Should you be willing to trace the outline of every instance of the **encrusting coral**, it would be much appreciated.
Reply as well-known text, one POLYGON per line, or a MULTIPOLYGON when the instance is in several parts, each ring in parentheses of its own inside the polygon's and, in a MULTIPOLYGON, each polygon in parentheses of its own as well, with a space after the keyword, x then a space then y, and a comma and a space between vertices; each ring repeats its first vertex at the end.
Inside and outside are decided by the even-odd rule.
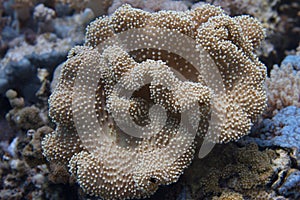
POLYGON ((50 127, 46 126, 43 126, 36 131, 32 130, 28 131, 26 135, 30 135, 28 133, 31 133, 31 140, 24 148, 22 152, 22 156, 23 156, 26 162, 29 166, 34 167, 45 163, 45 159, 42 154, 41 144, 40 142, 42 137, 47 134, 52 132, 53 131, 50 127))
MULTIPOLYGON (((198 48, 204 48, 209 54, 219 70, 226 91, 216 104, 216 108, 224 117, 224 121, 218 127, 221 137, 213 138, 215 142, 226 142, 237 139, 248 133, 252 123, 264 109, 266 97, 263 87, 266 72, 265 67, 257 58, 253 52, 259 45, 264 36, 260 23, 251 17, 243 16, 232 18, 224 14, 220 8, 208 5, 184 12, 166 11, 151 13, 124 5, 108 17, 100 17, 90 24, 87 29, 85 45, 75 47, 69 52, 68 59, 62 68, 59 82, 49 100, 50 108, 49 112, 57 127, 54 132, 45 136, 42 142, 43 153, 50 162, 59 162, 69 166, 70 172, 87 194, 108 199, 122 199, 147 197, 154 193, 160 185, 166 185, 177 181, 185 168, 191 163, 196 143, 186 127, 181 128, 180 116, 196 104, 201 115, 189 116, 193 121, 204 121, 198 128, 199 134, 206 131, 209 110, 212 103, 213 90, 205 83, 204 79, 187 60, 173 53, 158 49, 141 49, 127 52, 123 46, 117 43, 105 47, 102 53, 97 47, 115 34, 140 28, 151 27, 175 31, 194 40, 198 48), (126 123, 127 118, 124 112, 142 129, 143 137, 134 137, 119 127, 116 120, 119 115, 126 123), (124 89, 138 88, 129 99, 123 98, 116 86, 121 82, 124 89), (150 112, 153 105, 163 107, 167 114, 156 112, 156 117, 150 112), (95 90, 95 103, 89 104, 90 97, 84 91, 95 90), (81 124, 88 129, 96 123, 100 125, 99 129, 83 130, 77 128, 81 124), (187 80, 180 80, 174 71, 180 72, 187 80), (96 83, 92 83, 94 74, 100 76, 96 83), (78 88, 78 83, 91 83, 91 85, 82 85, 78 88), (95 123, 83 115, 97 119, 95 123), (84 113, 92 107, 94 113, 84 113), (161 127, 155 122, 165 122, 161 127), (151 130, 155 135, 144 133, 151 130), (82 75, 82 71, 88 74, 82 75)), ((182 51, 183 46, 177 45, 177 49, 182 51)), ((166 37, 162 40, 171 39, 166 37)))
POLYGON ((182 178, 186 184, 191 186, 191 199, 215 199, 244 199, 256 199, 254 198, 247 198, 249 192, 255 191, 255 195, 261 192, 267 191, 267 186, 273 181, 273 177, 276 170, 275 160, 281 157, 272 150, 259 150, 257 145, 253 143, 241 147, 234 143, 227 143, 229 144, 218 145, 212 150, 208 156, 203 159, 195 159, 190 167, 186 171, 182 178))

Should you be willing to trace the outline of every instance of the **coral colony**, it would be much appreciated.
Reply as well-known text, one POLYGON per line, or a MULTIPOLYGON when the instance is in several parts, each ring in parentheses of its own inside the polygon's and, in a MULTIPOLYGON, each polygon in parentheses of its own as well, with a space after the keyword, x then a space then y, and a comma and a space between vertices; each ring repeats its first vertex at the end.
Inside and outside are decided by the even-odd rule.
MULTIPOLYGON (((176 30, 185 35, 191 37, 209 53, 220 71, 226 90, 223 102, 219 102, 218 107, 225 116, 225 122, 218 127, 221 135, 216 142, 226 142, 237 139, 249 133, 251 124, 263 110, 266 104, 266 96, 263 85, 266 76, 265 67, 257 58, 253 52, 265 36, 259 22, 253 18, 246 16, 232 18, 227 15, 218 7, 206 5, 187 12, 161 11, 154 14, 125 5, 115 11, 111 16, 99 18, 92 22, 88 27, 84 46, 77 46, 69 52, 68 59, 62 69, 61 76, 58 84, 50 98, 50 115, 57 125, 56 131, 46 136, 42 142, 44 154, 50 162, 60 162, 69 166, 70 171, 84 191, 90 195, 102 197, 106 199, 122 199, 146 197, 152 194, 157 190, 159 185, 166 185, 177 181, 185 168, 190 164, 194 154, 195 142, 190 142, 178 132, 179 123, 178 114, 190 102, 199 102, 201 111, 209 109, 211 96, 211 89, 205 85, 200 76, 193 79, 188 72, 194 66, 188 65, 185 74, 187 81, 182 81, 177 78, 171 68, 178 68, 172 61, 180 58, 162 51, 160 55, 166 59, 162 62, 153 56, 138 63, 121 46, 113 45, 106 48, 103 53, 99 53, 97 45, 113 36, 112 34, 150 25, 154 27, 176 30), (101 70, 101 79, 96 89, 96 97, 95 106, 97 118, 106 137, 98 142, 92 137, 87 141, 88 147, 82 143, 73 121, 75 113, 87 106, 88 99, 83 98, 83 93, 78 100, 73 97, 76 77, 81 69, 89 71, 94 74, 101 70), (147 123, 148 108, 154 103, 159 104, 167 110, 168 114, 166 124, 156 135, 140 139, 128 137, 117 127, 112 118, 112 112, 121 114, 124 109, 128 108, 131 117, 139 124, 147 123), (125 100, 119 97, 113 87, 121 79, 125 80, 125 84, 135 85, 135 81, 142 80, 149 76, 152 80, 149 85, 141 88, 131 99, 125 100), (167 153, 174 151, 181 145, 189 145, 181 151, 179 158, 173 159, 174 155, 167 153), (167 87, 163 87, 164 81, 173 84, 167 87)), ((147 55, 147 51, 135 52, 135 59, 144 58, 142 54, 147 55)), ((206 126, 200 125, 199 132, 204 132, 206 126)), ((83 116, 80 121, 89 121, 83 116)), ((87 132, 83 137, 89 137, 87 132)), ((84 125, 89 126, 88 122, 84 125)))
POLYGON ((158 200, 225 200, 280 199, 285 200, 300 199, 300 16, 300 1, 256 0, 74 0, 1 0, 0 8, 0 199, 10 200, 37 199, 45 200, 88 199, 111 200, 139 199, 158 200))

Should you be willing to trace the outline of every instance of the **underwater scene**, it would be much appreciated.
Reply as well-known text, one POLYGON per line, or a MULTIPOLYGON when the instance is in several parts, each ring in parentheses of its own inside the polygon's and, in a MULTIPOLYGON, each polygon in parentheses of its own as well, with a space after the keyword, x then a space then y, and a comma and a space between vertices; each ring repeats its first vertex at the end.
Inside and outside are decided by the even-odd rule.
POLYGON ((300 0, 67 0, 0 0, 0 200, 124 200, 129 199, 164 200, 300 200, 300 0))

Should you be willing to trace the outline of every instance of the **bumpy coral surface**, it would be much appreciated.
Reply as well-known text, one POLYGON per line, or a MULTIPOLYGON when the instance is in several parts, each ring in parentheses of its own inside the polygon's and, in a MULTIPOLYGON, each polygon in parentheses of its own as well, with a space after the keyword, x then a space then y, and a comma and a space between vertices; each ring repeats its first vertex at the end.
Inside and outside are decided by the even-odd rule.
MULTIPOLYGON (((85 45, 76 47, 69 52, 68 59, 62 69, 60 80, 49 100, 51 116, 57 126, 56 131, 46 136, 42 142, 43 154, 51 161, 60 162, 69 166, 70 171, 84 191, 89 194, 107 199, 117 199, 140 198, 153 194, 159 186, 176 182, 183 171, 191 162, 194 153, 195 139, 186 126, 181 126, 184 120, 181 116, 189 110, 188 119, 201 123, 197 129, 200 134, 206 131, 213 97, 217 96, 214 106, 222 120, 217 126, 221 136, 213 138, 214 142, 226 142, 238 139, 249 132, 251 124, 264 109, 266 98, 263 88, 263 82, 265 78, 265 67, 252 52, 259 45, 264 36, 260 23, 251 17, 243 16, 232 18, 224 14, 221 9, 208 5, 184 12, 166 11, 151 13, 124 5, 109 17, 101 17, 90 24, 87 30, 85 45), (142 48, 130 51, 118 42, 98 48, 115 34, 147 27, 152 27, 156 29, 177 31, 177 33, 188 37, 194 41, 198 50, 202 48, 207 51, 213 61, 225 87, 224 96, 218 96, 205 80, 207 77, 197 71, 194 66, 181 56, 158 48, 142 48), (126 125, 134 122, 130 130, 141 130, 142 135, 138 135, 136 131, 128 132, 120 126, 122 122, 126 125), (135 90, 129 98, 125 97, 120 87, 126 91, 135 90), (165 114, 159 111, 158 107, 163 108, 165 114), (195 116, 193 111, 201 114, 195 116), (192 110, 195 104, 197 109, 192 110)), ((139 39, 146 40, 148 36, 159 34, 155 32, 147 32, 139 39)), ((179 43, 173 51, 184 50, 184 45, 179 43)), ((128 45, 136 45, 141 40, 136 40, 128 45)), ((164 36, 160 42, 171 38, 164 36)))
POLYGON ((282 63, 280 67, 275 65, 271 71, 270 78, 267 78, 266 82, 268 102, 269 107, 267 111, 274 115, 280 110, 288 106, 293 106, 300 107, 300 71, 294 69, 298 66, 294 65, 291 61, 287 60, 282 63))
POLYGON ((192 199, 211 199, 211 197, 215 195, 214 199, 243 199, 242 196, 246 199, 255 199, 255 197, 259 197, 257 193, 267 191, 267 185, 272 182, 272 177, 276 168, 273 162, 277 159, 276 153, 272 150, 268 150, 260 151, 255 143, 243 147, 239 147, 234 143, 228 143, 230 144, 217 145, 208 156, 203 159, 198 159, 194 161, 183 176, 183 179, 192 187, 192 199), (254 198, 247 198, 249 192, 251 192, 255 190, 254 198), (215 196, 221 196, 218 198, 215 196))
POLYGON ((228 192, 223 192, 220 197, 213 197, 213 200, 242 200, 244 199, 242 195, 238 193, 228 192))
POLYGON ((143 10, 154 12, 156 11, 165 10, 184 11, 188 10, 188 8, 184 1, 161 0, 142 0, 144 1, 138 0, 114 0, 108 10, 108 14, 112 14, 115 10, 124 4, 129 4, 133 7, 142 9, 143 10))

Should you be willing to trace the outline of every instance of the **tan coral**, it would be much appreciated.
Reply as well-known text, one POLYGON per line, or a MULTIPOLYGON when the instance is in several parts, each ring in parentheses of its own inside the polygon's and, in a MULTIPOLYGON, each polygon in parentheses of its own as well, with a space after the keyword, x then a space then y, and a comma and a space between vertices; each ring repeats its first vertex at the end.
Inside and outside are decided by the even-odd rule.
MULTIPOLYGON (((280 0, 206 0, 207 3, 210 3, 216 6, 221 6, 224 11, 231 16, 244 15, 248 15, 252 16, 256 18, 261 22, 266 31, 268 37, 262 44, 257 53, 260 56, 268 57, 275 53, 275 47, 273 43, 269 38, 273 38, 274 36, 278 34, 280 28, 279 27, 280 23, 283 23, 284 19, 280 15, 280 13, 276 7, 281 5, 280 0)), ((203 2, 200 2, 193 5, 192 7, 196 7, 203 2)), ((248 29, 250 32, 256 29, 248 29)))
MULTIPOLYGON (((109 17, 100 17, 90 24, 87 29, 85 45, 73 48, 69 53, 67 62, 63 66, 59 82, 49 100, 51 116, 57 126, 56 131, 46 136, 42 142, 44 154, 50 161, 56 161, 68 165, 72 175, 86 193, 108 199, 122 199, 147 197, 155 192, 159 185, 166 185, 177 181, 182 172, 191 162, 195 148, 195 136, 189 127, 183 126, 184 120, 179 117, 187 112, 187 119, 197 122, 202 121, 198 131, 205 132, 207 125, 208 115, 214 94, 213 89, 204 81, 206 77, 201 76, 194 66, 183 57, 160 49, 139 49, 129 52, 118 42, 106 46, 102 43, 116 34, 147 27, 146 35, 155 35, 154 29, 175 31, 195 41, 197 48, 204 48, 216 63, 225 86, 224 96, 215 94, 215 108, 225 121, 217 126, 222 135, 213 141, 218 142, 226 142, 237 139, 248 133, 252 123, 263 110, 265 103, 265 94, 262 86, 265 76, 265 66, 258 61, 253 52, 262 38, 261 24, 249 17, 232 18, 224 14, 221 9, 208 5, 186 12, 165 11, 151 13, 124 5, 109 17), (257 28, 257 31, 247 31, 247 26, 242 26, 243 22, 257 28), (128 99, 121 91, 133 91, 128 99), (180 78, 177 72, 182 73, 180 78)), ((179 43, 173 50, 179 51, 184 49, 179 43)), ((160 41, 169 40, 172 35, 166 35, 160 41)), ((139 42, 132 41, 132 46, 139 42)), ((141 39, 147 39, 143 34, 141 39)))
POLYGON ((235 0, 217 0, 211 1, 213 0, 208 0, 205 2, 211 3, 217 6, 221 6, 229 15, 234 16, 243 14, 247 14, 253 16, 257 18, 262 22, 263 22, 266 27, 274 29, 275 28, 275 24, 277 23, 279 19, 278 14, 275 9, 272 9, 278 4, 278 0, 239 0, 241 1, 235 0))
POLYGON ((266 83, 268 102, 268 111, 271 115, 275 115, 279 110, 285 107, 292 105, 300 107, 300 96, 299 98, 300 90, 300 71, 294 70, 292 65, 288 64, 279 66, 275 65, 271 71, 270 77, 266 79, 266 83))
POLYGON ((188 6, 184 3, 186 2, 179 1, 167 0, 113 0, 112 4, 109 8, 108 10, 108 14, 111 14, 124 4, 128 4, 135 8, 138 8, 147 11, 152 12, 156 12, 162 10, 184 11, 188 10, 188 6))
MULTIPOLYGON (((221 113, 227 117, 228 122, 219 128, 221 132, 220 142, 229 141, 240 137, 250 130, 249 123, 255 120, 258 114, 262 113, 265 107, 266 99, 266 95, 262 84, 266 77, 265 67, 256 57, 252 52, 258 43, 262 38, 263 33, 262 28, 252 32, 243 33, 247 30, 245 26, 239 26, 243 20, 246 24, 253 21, 252 18, 245 16, 243 17, 233 18, 223 15, 211 17, 208 22, 201 25, 198 29, 198 33, 196 37, 197 43, 207 51, 208 51, 218 67, 228 95, 224 98, 222 97, 221 102, 217 104, 221 113), (232 129, 229 127, 236 127, 232 129), (237 76, 233 74, 239 74, 237 76)), ((259 23, 256 22, 251 26, 260 27, 259 23)))

